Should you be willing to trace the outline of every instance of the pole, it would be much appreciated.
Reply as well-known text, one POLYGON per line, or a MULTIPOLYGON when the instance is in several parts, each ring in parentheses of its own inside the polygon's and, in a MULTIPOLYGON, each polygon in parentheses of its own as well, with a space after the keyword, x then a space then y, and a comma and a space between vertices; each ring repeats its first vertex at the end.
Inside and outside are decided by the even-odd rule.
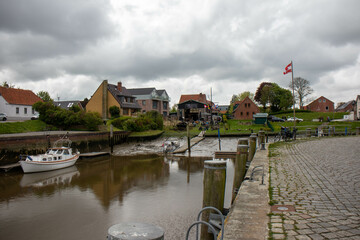
POLYGON ((295 112, 295 102, 294 87, 294 81, 293 74, 294 72, 293 63, 291 60, 291 66, 292 78, 292 82, 293 98, 293 109, 294 125, 294 131, 296 127, 295 112))
POLYGON ((221 150, 221 142, 220 133, 220 129, 218 129, 218 134, 219 148, 220 152, 221 150))
POLYGON ((189 121, 187 124, 187 139, 188 151, 189 157, 191 152, 190 140, 190 136, 189 121))

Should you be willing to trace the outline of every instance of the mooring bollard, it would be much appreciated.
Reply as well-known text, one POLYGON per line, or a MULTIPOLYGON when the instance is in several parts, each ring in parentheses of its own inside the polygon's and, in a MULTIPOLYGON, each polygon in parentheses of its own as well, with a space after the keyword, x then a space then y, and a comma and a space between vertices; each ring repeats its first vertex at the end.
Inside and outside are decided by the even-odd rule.
POLYGON ((347 136, 347 127, 345 127, 345 136, 347 136))
MULTIPOLYGON (((203 192, 203 208, 206 207, 211 206, 223 211, 225 190, 226 176, 226 161, 220 161, 216 160, 212 161, 204 161, 204 169, 203 192)), ((208 233, 208 227, 204 225, 201 228, 201 239, 204 240, 215 239, 211 233, 208 233)), ((210 215, 210 211, 207 211, 202 214, 202 221, 209 222, 210 215)))
POLYGON ((232 195, 232 200, 234 200, 244 178, 246 170, 246 163, 248 156, 248 152, 249 146, 247 145, 239 145, 237 146, 237 150, 234 168, 234 179, 232 195))
POLYGON ((256 145, 257 135, 254 133, 250 135, 249 142, 249 148, 248 161, 251 162, 254 156, 256 149, 256 145))
POLYGON ((265 144, 265 132, 262 130, 261 129, 258 133, 258 145, 261 146, 264 142, 265 144))
POLYGON ((360 127, 356 127, 356 135, 360 135, 360 127))
POLYGON ((143 223, 122 223, 114 225, 108 229, 108 233, 107 240, 130 240, 128 239, 137 240, 163 240, 164 238, 164 230, 160 227, 154 225, 143 223))
POLYGON ((238 141, 238 145, 249 145, 249 139, 247 138, 239 138, 238 141))
POLYGON ((306 137, 311 137, 311 128, 307 128, 306 131, 306 137))

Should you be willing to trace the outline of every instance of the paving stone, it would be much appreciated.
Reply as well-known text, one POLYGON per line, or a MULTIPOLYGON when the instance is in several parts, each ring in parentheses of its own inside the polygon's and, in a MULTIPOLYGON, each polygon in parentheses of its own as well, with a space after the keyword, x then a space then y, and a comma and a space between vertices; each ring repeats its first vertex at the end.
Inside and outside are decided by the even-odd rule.
POLYGON ((294 237, 297 239, 300 240, 311 240, 311 238, 305 235, 299 235, 294 237))
POLYGON ((297 230, 298 233, 302 235, 304 235, 307 234, 305 235, 312 234, 315 232, 310 229, 300 229, 302 230, 297 230))
POLYGON ((286 238, 284 234, 273 234, 273 239, 285 239, 286 238))
POLYGON ((271 228, 271 231, 274 233, 283 233, 284 232, 282 228, 271 228))
POLYGON ((309 235, 310 238, 314 240, 319 240, 326 239, 324 237, 319 234, 313 234, 309 235))

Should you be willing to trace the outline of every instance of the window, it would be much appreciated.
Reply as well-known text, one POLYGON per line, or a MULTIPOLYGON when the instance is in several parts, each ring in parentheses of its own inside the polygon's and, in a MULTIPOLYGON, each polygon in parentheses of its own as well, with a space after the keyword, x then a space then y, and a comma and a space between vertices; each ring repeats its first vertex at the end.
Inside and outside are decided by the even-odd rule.
POLYGON ((157 101, 153 101, 153 109, 157 109, 158 105, 157 103, 159 103, 157 101))
POLYGON ((71 108, 73 105, 73 103, 69 103, 67 106, 67 108, 71 108))
POLYGON ((165 117, 167 116, 167 112, 165 110, 163 113, 164 118, 165 117))
POLYGON ((326 108, 327 112, 329 109, 329 107, 327 105, 326 108))
POLYGON ((326 101, 324 98, 323 100, 324 104, 326 101))
POLYGON ((19 107, 16 107, 16 114, 19 114, 19 107))
POLYGON ((24 114, 27 114, 27 108, 24 108, 24 114))
POLYGON ((249 116, 249 112, 245 113, 248 115, 246 116, 249 116))
POLYGON ((128 109, 123 109, 123 115, 129 115, 129 113, 128 109))
POLYGON ((146 100, 142 100, 142 105, 145 106, 146 106, 146 100))
POLYGON ((32 113, 34 116, 35 112, 35 109, 32 108, 32 113))
POLYGON ((163 109, 167 109, 167 102, 163 102, 163 109))
POLYGON ((243 112, 240 112, 240 115, 243 116, 243 112))
POLYGON ((321 101, 323 100, 319 99, 319 103, 323 102, 321 101))

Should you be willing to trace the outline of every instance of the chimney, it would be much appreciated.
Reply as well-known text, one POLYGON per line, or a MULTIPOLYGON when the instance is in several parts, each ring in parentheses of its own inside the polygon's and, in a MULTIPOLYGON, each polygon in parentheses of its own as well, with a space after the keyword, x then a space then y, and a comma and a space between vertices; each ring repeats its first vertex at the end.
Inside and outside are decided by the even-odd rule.
POLYGON ((117 88, 121 93, 122 89, 122 82, 118 82, 117 87, 117 88))

